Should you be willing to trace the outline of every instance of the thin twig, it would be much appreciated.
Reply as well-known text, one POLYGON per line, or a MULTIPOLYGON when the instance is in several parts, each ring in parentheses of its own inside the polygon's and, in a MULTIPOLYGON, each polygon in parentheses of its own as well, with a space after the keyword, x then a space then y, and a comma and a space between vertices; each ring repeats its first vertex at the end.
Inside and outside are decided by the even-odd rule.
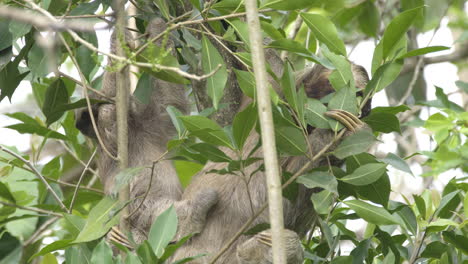
POLYGON ((49 226, 56 222, 61 217, 55 216, 49 219, 40 226, 33 234, 30 238, 23 243, 23 246, 26 247, 31 244, 34 243, 41 234, 46 231, 49 230, 49 226))
POLYGON ((113 17, 115 15, 112 11, 111 13, 105 14, 97 14, 79 15, 62 16, 58 17, 56 16, 57 19, 61 18, 64 19, 69 19, 86 18, 94 18, 109 17, 113 17))
POLYGON ((92 154, 84 168, 81 175, 80 176, 77 183, 71 200, 69 208, 69 212, 71 215, 72 211, 78 191, 80 188, 80 186, 85 174, 88 170, 90 165, 94 158, 97 152, 97 150, 95 150, 92 154))
MULTIPOLYGON (((302 25, 303 21, 302 16, 298 15, 295 21, 294 22, 294 28, 290 31, 288 35, 288 39, 294 40, 300 29, 302 25)), ((288 54, 289 53, 285 50, 284 49, 281 53, 280 57, 283 62, 286 58, 288 54)))
POLYGON ((404 104, 409 97, 410 97, 418 79, 422 66, 424 59, 423 57, 419 57, 416 65, 415 70, 413 74, 412 78, 409 84, 407 89, 406 89, 405 93, 397 104, 398 105, 404 104))
POLYGON ((159 158, 154 161, 153 161, 151 169, 150 181, 146 190, 139 205, 128 215, 127 219, 128 219, 133 215, 140 209, 144 202, 151 189, 154 173, 154 169, 156 164, 160 161, 169 153, 167 149, 159 158))
MULTIPOLYGON (((58 180, 48 177, 44 177, 48 180, 52 182, 54 182, 61 185, 72 187, 76 187, 79 185, 71 183, 58 180)), ((85 190, 92 191, 101 194, 106 194, 103 191, 98 189, 85 186, 81 186, 78 188, 85 190)), ((88 169, 89 171, 89 168, 88 169)))
POLYGON ((116 103, 115 102, 114 98, 112 98, 106 95, 100 91, 95 89, 88 85, 84 85, 82 82, 67 74, 60 71, 59 72, 60 75, 69 79, 75 83, 79 85, 84 89, 87 89, 97 94, 102 97, 108 101, 112 103, 116 103))
POLYGON ((58 213, 51 211, 33 207, 28 207, 15 204, 2 201, 0 201, 0 204, 10 207, 15 208, 31 211, 36 212, 42 214, 51 215, 59 217, 62 217, 62 215, 58 213))
POLYGON ((0 150, 5 152, 11 155, 20 160, 30 168, 33 172, 42 182, 46 187, 48 191, 49 191, 60 206, 64 211, 68 211, 67 208, 63 203, 57 194, 52 188, 41 173, 33 166, 31 162, 25 159, 18 154, 0 145, 0 150))
MULTIPOLYGON (((84 167, 86 167, 87 166, 85 162, 80 159, 63 141, 59 141, 63 148, 77 161, 84 167)), ((91 168, 88 168, 88 171, 92 172, 93 174, 97 175, 97 171, 91 168)))
POLYGON ((99 143, 102 149, 111 159, 116 160, 117 160, 117 157, 116 157, 108 150, 103 141, 97 126, 96 119, 95 121, 93 110, 91 106, 91 102, 88 94, 88 90, 89 86, 88 87, 87 81, 79 66, 79 65, 71 49, 66 41, 62 35, 60 35, 60 38, 67 51, 72 62, 75 66, 79 74, 81 80, 85 87, 84 92, 90 119, 95 133, 99 143))

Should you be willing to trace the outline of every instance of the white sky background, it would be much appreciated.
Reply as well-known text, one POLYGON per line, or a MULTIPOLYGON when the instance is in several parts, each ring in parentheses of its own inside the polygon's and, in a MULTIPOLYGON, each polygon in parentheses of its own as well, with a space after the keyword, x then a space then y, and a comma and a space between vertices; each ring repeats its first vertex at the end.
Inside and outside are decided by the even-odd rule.
MULTIPOLYGON (((26 108, 35 112, 28 114, 41 115, 40 111, 37 107, 33 107, 26 105, 28 96, 32 96, 29 82, 23 81, 14 93, 11 103, 5 98, 0 104, 0 144, 10 146, 16 146, 20 152, 26 152, 30 150, 31 135, 23 135, 13 130, 4 128, 7 126, 18 122, 2 114, 14 112, 22 111, 26 108)), ((457 69, 452 63, 440 63, 426 66, 423 74, 427 83, 427 99, 431 100, 435 99, 435 86, 443 88, 446 94, 456 90, 455 81, 458 80, 457 69)), ((421 177, 413 177, 405 173, 390 168, 390 174, 392 186, 392 190, 396 190, 405 194, 418 193, 422 191, 423 186, 421 177)), ((359 43, 350 56, 350 60, 357 64, 364 66, 369 73, 371 66, 372 56, 375 46, 373 41, 364 41, 359 43)), ((430 45, 453 46, 454 41, 450 30, 447 26, 448 20, 444 19, 440 27, 430 45)), ((393 135, 383 134, 382 139, 383 143, 379 145, 378 149, 384 153, 396 151, 396 143, 393 135)), ((103 50, 109 50, 110 30, 98 30, 99 47, 103 50)), ((425 134, 423 129, 417 130, 419 141, 419 148, 422 150, 431 150, 429 135, 425 134)), ((458 173, 458 177, 462 173, 452 171, 443 175, 434 181, 434 186, 441 190, 446 182, 458 173)), ((389 106, 384 91, 382 91, 375 95, 372 101, 373 107, 382 106, 389 106)), ((419 47, 426 47, 434 32, 430 31, 418 37, 419 47)), ((77 72, 73 67, 70 68, 66 67, 61 70, 79 79, 77 72)), ((461 104, 461 96, 453 95, 449 98, 456 103, 461 104)), ((453 52, 453 48, 450 50, 438 52, 427 56, 435 56, 453 52)), ((421 172, 419 166, 412 166, 413 172, 418 176, 421 172)), ((429 115, 428 111, 424 110, 421 118, 426 119, 429 115)))

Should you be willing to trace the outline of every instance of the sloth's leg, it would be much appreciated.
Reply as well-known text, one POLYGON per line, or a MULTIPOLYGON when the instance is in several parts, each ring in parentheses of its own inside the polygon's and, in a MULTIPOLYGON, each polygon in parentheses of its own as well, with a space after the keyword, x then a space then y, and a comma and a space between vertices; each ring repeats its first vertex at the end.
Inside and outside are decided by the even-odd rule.
MULTIPOLYGON (((266 230, 257 234, 237 247, 237 258, 239 264, 272 264, 272 251, 271 244, 272 246, 271 232, 270 230, 266 230)), ((289 264, 299 264, 303 262, 303 251, 299 237, 295 232, 287 229, 284 229, 283 233, 285 241, 285 246, 287 262, 289 264)))

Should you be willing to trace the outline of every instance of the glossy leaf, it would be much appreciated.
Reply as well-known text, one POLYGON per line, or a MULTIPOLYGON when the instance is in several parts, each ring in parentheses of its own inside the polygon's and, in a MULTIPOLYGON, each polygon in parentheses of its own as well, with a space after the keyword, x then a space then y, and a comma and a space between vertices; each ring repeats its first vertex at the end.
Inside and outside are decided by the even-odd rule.
POLYGON ((319 187, 329 191, 336 194, 337 192, 337 187, 338 183, 336 179, 333 175, 328 172, 320 171, 314 171, 314 172, 302 175, 296 180, 296 182, 302 184, 308 188, 311 189, 319 187))
POLYGON ((178 221, 176 212, 174 207, 171 206, 157 217, 151 227, 148 237, 148 241, 157 257, 161 257, 164 253, 164 249, 174 237, 176 233, 178 221))
POLYGON ((386 28, 382 39, 383 47, 383 57, 384 59, 388 58, 390 52, 396 44, 406 33, 413 22, 420 12, 422 12, 422 7, 412 9, 408 10, 401 13, 394 18, 386 28))
POLYGON ((83 229, 78 236, 73 242, 75 243, 86 242, 94 240, 103 236, 109 231, 111 227, 117 224, 119 220, 119 216, 116 212, 120 206, 118 201, 114 200, 109 197, 104 197, 97 205, 92 208, 89 214, 85 225, 83 229))
POLYGON ((361 186, 370 184, 376 181, 385 173, 386 169, 386 164, 378 163, 370 163, 362 166, 358 168, 351 174, 339 179, 341 181, 354 185, 361 186))
POLYGON ((46 122, 48 126, 54 122, 61 118, 64 113, 60 108, 62 106, 68 103, 69 95, 64 82, 60 79, 57 79, 50 85, 46 91, 45 100, 43 105, 42 110, 47 119, 46 122))
POLYGON ((367 131, 358 131, 358 132, 344 139, 333 152, 333 153, 337 158, 342 159, 346 157, 364 152, 372 145, 375 140, 373 134, 367 131))
POLYGON ((307 0, 283 1, 285 0, 267 0, 262 4, 261 8, 271 8, 279 10, 295 10, 307 8, 313 4, 313 1, 307 0))
POLYGON ((337 30, 334 24, 326 17, 319 14, 301 13, 301 16, 306 24, 314 34, 319 41, 323 43, 332 51, 336 53, 341 55, 346 56, 346 49, 342 40, 338 36, 337 30))
POLYGON ((216 145, 225 146, 232 148, 232 145, 229 138, 225 132, 221 128, 220 126, 213 121, 203 116, 185 116, 180 118, 185 126, 190 132, 194 134, 202 140, 208 143, 216 145))
POLYGON ((371 114, 363 119, 372 129, 375 132, 389 133, 394 132, 401 133, 400 124, 400 123, 397 117, 393 114, 381 112, 375 112, 377 113, 372 112, 371 114))
POLYGON ((424 55, 430 53, 446 50, 450 49, 450 47, 442 46, 429 46, 431 47, 426 47, 413 50, 410 51, 399 57, 400 59, 405 58, 411 57, 424 55))
POLYGON ((395 168, 413 175, 413 174, 409 166, 406 162, 406 161, 401 158, 398 156, 392 153, 388 153, 386 157, 382 159, 382 161, 394 167, 395 168))
POLYGON ((233 136, 237 146, 239 150, 242 150, 245 143, 252 130, 256 124, 258 119, 258 115, 256 107, 252 104, 247 107, 247 108, 240 112, 236 114, 235 118, 234 118, 232 127, 233 131, 233 136))
POLYGON ((343 202, 353 210, 362 218, 368 222, 378 225, 391 225, 399 223, 388 211, 381 207, 378 207, 359 200, 351 200, 343 202))
POLYGON ((319 100, 312 98, 307 98, 307 103, 305 107, 305 111, 304 115, 306 123, 314 127, 319 128, 327 129, 330 128, 329 122, 328 118, 323 115, 327 111, 327 107, 320 102, 319 100))
POLYGON ((218 65, 221 65, 221 68, 212 76, 206 79, 207 91, 208 95, 212 100, 214 108, 218 110, 218 105, 220 100, 223 95, 224 88, 225 88, 228 76, 223 58, 218 51, 208 39, 204 35, 202 38, 202 67, 205 74, 208 74, 212 72, 217 69, 218 65))
POLYGON ((111 249, 104 239, 102 239, 100 243, 94 248, 91 258, 91 263, 102 264, 113 264, 112 251, 111 249))
POLYGON ((275 135, 277 146, 280 151, 292 155, 303 155, 307 150, 307 145, 303 134, 299 128, 293 127, 280 127, 275 129, 275 135))

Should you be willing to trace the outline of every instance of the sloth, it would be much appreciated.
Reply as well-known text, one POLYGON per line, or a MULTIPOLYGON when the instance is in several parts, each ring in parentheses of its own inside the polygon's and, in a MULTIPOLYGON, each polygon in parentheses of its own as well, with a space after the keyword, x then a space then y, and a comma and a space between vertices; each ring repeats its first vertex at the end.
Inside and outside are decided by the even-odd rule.
MULTIPOLYGON (((210 162, 195 176, 187 188, 183 190, 171 161, 162 159, 151 168, 153 161, 158 160, 166 151, 166 144, 175 134, 175 129, 165 109, 171 104, 186 114, 190 108, 183 85, 171 83, 153 78, 152 82, 153 90, 148 104, 143 104, 131 96, 129 100, 128 126, 129 142, 129 167, 146 167, 130 181, 131 202, 129 212, 135 211, 128 220, 130 224, 130 232, 137 243, 146 239, 151 225, 157 216, 173 204, 179 219, 176 239, 196 233, 189 241, 176 251, 173 260, 194 256, 203 253, 208 253, 204 257, 195 259, 190 263, 207 263, 253 214, 259 210, 267 200, 267 190, 264 172, 260 170, 261 160, 245 168, 244 175, 251 175, 248 180, 234 175, 214 173, 214 171, 223 169, 227 164, 210 162), (146 198, 140 203, 149 185, 150 187, 146 198)), ((289 264, 302 263, 303 255, 300 238, 304 236, 316 216, 310 201, 312 190, 299 186, 298 195, 294 202, 283 198, 286 247, 287 260, 289 264)), ((266 230, 253 236, 242 235, 216 263, 272 263, 270 230, 266 230)), ((117 136, 115 104, 102 104, 92 106, 93 117, 97 120, 97 130, 107 148, 114 156, 117 152, 117 136)), ((327 78, 332 71, 322 66, 318 65, 304 72, 298 79, 297 87, 303 86, 308 97, 319 99, 335 91, 327 78)), ((98 168, 106 194, 116 193, 114 179, 119 170, 117 162, 111 158, 98 146, 99 153, 98 168)), ((334 140, 335 132, 325 129, 313 128, 308 130, 308 141, 311 155, 316 155, 325 145, 334 140)), ((327 115, 340 121, 350 131, 347 135, 365 126, 356 116, 341 110, 328 111, 327 115)), ((80 110, 76 116, 76 127, 88 137, 97 138, 90 119, 92 114, 86 110, 80 110)), ((281 170, 286 172, 295 173, 309 161, 306 157, 288 157, 280 160, 281 170)), ((109 97, 115 96, 116 73, 104 72, 102 93, 109 97)), ((254 152, 253 157, 262 158, 263 154, 260 148, 255 148, 259 140, 259 135, 253 132, 247 140, 244 153, 254 152)), ((352 68, 357 89, 363 89, 368 81, 367 73, 362 67, 352 64, 352 68)), ((165 30, 166 26, 162 19, 154 19, 148 26, 150 39, 165 30)), ((267 49, 267 58, 276 74, 280 77, 282 69, 281 61, 276 53, 267 49)), ((252 226, 269 222, 268 213, 266 209, 254 222, 252 226)), ((327 159, 321 158, 310 164, 309 169, 325 165, 327 159)), ((116 230, 111 237, 129 246, 116 230)), ((362 110, 361 118, 370 112, 370 100, 362 110)), ((235 153, 231 149, 221 148, 228 156, 235 157, 235 153)), ((111 40, 111 50, 115 51, 116 37, 111 40)), ((244 106, 248 104, 249 99, 245 97, 240 100, 244 106)), ((171 49, 174 44, 169 40, 166 48, 171 49)), ((111 59, 108 66, 115 65, 111 59)), ((335 165, 341 161, 332 160, 335 165)), ((93 98, 102 99, 96 94, 93 98)))

